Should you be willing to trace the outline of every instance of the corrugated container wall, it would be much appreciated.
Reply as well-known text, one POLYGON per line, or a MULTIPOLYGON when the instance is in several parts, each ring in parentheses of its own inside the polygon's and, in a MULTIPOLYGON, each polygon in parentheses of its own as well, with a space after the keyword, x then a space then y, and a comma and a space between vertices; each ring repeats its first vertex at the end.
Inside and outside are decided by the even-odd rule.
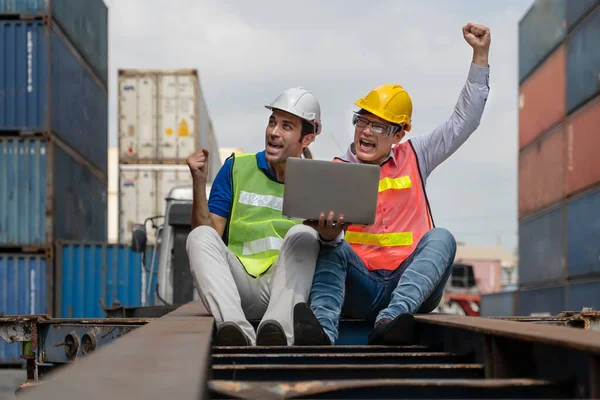
POLYGON ((567 113, 569 114, 599 93, 600 91, 600 7, 594 11, 594 13, 573 31, 569 35, 567 43, 567 113))
POLYGON ((566 123, 567 129, 567 162, 566 189, 567 195, 572 195, 580 191, 594 186, 600 183, 600 157, 597 155, 600 148, 600 95, 597 99, 578 110, 577 112, 569 116, 566 123))
POLYGON ((518 213, 520 220, 558 201, 562 200, 565 194, 565 139, 564 126, 560 125, 554 130, 543 137, 538 141, 521 152, 519 156, 519 174, 518 213))
POLYGON ((600 4, 600 0, 571 0, 566 2, 566 19, 567 29, 570 30, 578 23, 580 22, 581 18, 585 16, 588 11, 600 4))
POLYGON ((568 284, 566 288, 566 305, 565 309, 571 311, 580 311, 585 307, 589 307, 600 311, 600 281, 596 280, 597 281, 588 281, 568 284))
POLYGON ((120 163, 160 163, 167 162, 184 164, 187 156, 202 146, 206 146, 210 122, 202 96, 197 70, 165 71, 151 71, 125 70, 119 72, 119 133, 120 163))
POLYGON ((563 260, 565 251, 564 238, 565 227, 563 207, 555 207, 541 214, 519 222, 519 281, 520 285, 538 284, 544 282, 558 281, 564 278, 563 260))
POLYGON ((506 292, 501 292, 482 295, 481 300, 480 315, 484 317, 491 316, 513 316, 517 315, 518 299, 518 291, 504 291, 506 292))
POLYGON ((5 61, 0 64, 0 92, 6 94, 0 98, 0 130, 20 132, 53 132, 88 160, 106 176, 107 169, 108 121, 108 99, 106 89, 83 61, 72 45, 65 38, 56 27, 51 28, 43 22, 37 21, 0 21, 0 53, 5 61))
POLYGON ((600 275, 600 190, 596 190, 592 192, 570 200, 567 206, 567 270, 569 278, 596 275, 600 275))
POLYGON ((219 149, 218 143, 216 137, 214 133, 212 122, 211 122, 209 131, 208 140, 208 145, 210 162, 209 167, 209 181, 212 182, 223 164, 223 160, 221 159, 221 155, 219 149))
MULTIPOLYGON (((119 243, 130 243, 133 224, 142 224, 146 218, 164 215, 166 203, 165 199, 172 188, 177 185, 192 185, 191 175, 187 166, 169 165, 120 165, 119 219, 119 243)), ((154 233, 148 226, 148 243, 154 243, 154 233)))
POLYGON ((523 81, 556 46, 558 46, 563 39, 565 34, 565 0, 536 0, 531 8, 519 23, 519 81, 523 81))
POLYGON ((548 313, 551 315, 556 315, 565 310, 565 285, 558 285, 553 287, 523 290, 519 290, 518 311, 518 315, 523 316, 528 316, 535 313, 548 313))
POLYGON ((42 138, 0 137, 0 193, 7 194, 0 197, 0 246, 46 246, 56 239, 106 240, 106 183, 91 172, 85 165, 82 159, 75 158, 65 150, 66 148, 42 138))
POLYGON ((93 69, 100 79, 105 87, 107 86, 108 46, 108 9, 102 0, 0 0, 0 14, 19 14, 23 17, 32 16, 50 15, 59 25, 93 69))
MULTIPOLYGON (((131 307, 140 306, 142 297, 142 257, 140 253, 135 253, 127 246, 115 244, 97 243, 66 242, 56 244, 56 287, 55 291, 56 317, 61 318, 103 318, 105 314, 99 301, 101 298, 108 307, 117 299, 121 305, 131 307)), ((146 263, 149 270, 153 250, 153 246, 148 246, 145 253, 146 263)), ((155 279, 154 281, 150 299, 154 299, 155 279)), ((154 272, 157 264, 155 261, 154 272)))
MULTIPOLYGON (((48 273, 47 268, 51 266, 44 255, 12 254, 6 254, 0 253, 0 315, 11 315, 52 314, 48 306, 48 273)), ((22 364, 24 359, 21 359, 22 347, 20 342, 9 344, 0 339, 0 364, 22 364)))
POLYGON ((566 71, 565 50, 564 46, 560 46, 544 64, 537 69, 519 88, 519 148, 522 149, 531 143, 545 132, 564 118, 565 112, 565 99, 566 71))

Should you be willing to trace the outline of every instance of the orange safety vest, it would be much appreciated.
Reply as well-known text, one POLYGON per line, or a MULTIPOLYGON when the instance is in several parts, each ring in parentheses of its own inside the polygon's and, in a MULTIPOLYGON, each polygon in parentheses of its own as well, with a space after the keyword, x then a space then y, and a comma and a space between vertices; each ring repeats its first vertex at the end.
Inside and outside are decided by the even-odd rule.
MULTIPOLYGON (((369 270, 394 270, 415 251, 417 245, 425 233, 431 229, 434 225, 423 182, 421 178, 417 157, 411 143, 408 141, 395 146, 393 150, 397 166, 390 157, 381 167, 375 223, 367 227, 353 225, 349 226, 345 234, 345 239, 359 256, 369 270)), ((341 158, 335 158, 334 161, 343 162, 349 162, 341 158)))

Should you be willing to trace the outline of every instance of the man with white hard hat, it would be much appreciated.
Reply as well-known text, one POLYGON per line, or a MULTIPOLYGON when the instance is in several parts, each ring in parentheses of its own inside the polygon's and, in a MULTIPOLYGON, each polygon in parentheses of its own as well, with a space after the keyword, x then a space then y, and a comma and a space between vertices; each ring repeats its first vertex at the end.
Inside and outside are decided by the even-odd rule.
POLYGON ((308 300, 320 244, 318 233, 312 228, 282 215, 282 210, 286 161, 290 157, 299 157, 321 131, 320 106, 314 95, 305 89, 297 87, 288 89, 266 108, 272 111, 266 129, 265 150, 254 154, 234 154, 226 160, 214 180, 208 202, 205 189, 207 182, 209 152, 203 149, 192 154, 186 159, 192 175, 194 191, 192 217, 192 229, 186 244, 192 274, 202 301, 216 320, 217 328, 215 345, 235 346, 254 345, 294 345, 293 307, 308 300), (261 320, 256 332, 248 320, 261 320))

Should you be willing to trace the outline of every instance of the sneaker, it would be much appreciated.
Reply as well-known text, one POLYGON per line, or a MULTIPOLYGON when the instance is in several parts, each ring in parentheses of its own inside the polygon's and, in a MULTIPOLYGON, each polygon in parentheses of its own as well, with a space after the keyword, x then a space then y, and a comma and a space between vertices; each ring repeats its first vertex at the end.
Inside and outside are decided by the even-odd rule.
POLYGON ((294 345, 300 346, 321 345, 332 345, 331 341, 323 329, 319 321, 306 303, 298 303, 294 308, 294 336, 295 340, 294 345))
POLYGON ((237 324, 227 321, 229 322, 223 322, 219 327, 216 334, 215 339, 213 344, 216 346, 250 346, 250 341, 237 324))
POLYGON ((257 346, 287 346, 287 338, 283 329, 280 324, 276 321, 272 320, 267 320, 258 328, 257 335, 257 341, 256 339, 257 346))
POLYGON ((369 345, 409 345, 413 343, 414 325, 414 315, 407 313, 402 313, 394 319, 385 319, 378 321, 372 331, 369 335, 368 342, 369 345))

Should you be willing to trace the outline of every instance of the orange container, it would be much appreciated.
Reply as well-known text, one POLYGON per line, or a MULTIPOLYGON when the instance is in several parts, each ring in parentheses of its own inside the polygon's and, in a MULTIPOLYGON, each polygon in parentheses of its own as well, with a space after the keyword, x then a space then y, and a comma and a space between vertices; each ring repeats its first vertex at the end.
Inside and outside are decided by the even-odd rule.
POLYGON ((564 198, 565 194, 565 126, 561 124, 522 152, 519 157, 518 215, 520 219, 524 218, 564 198))
POLYGON ((562 44, 537 70, 536 72, 520 85, 519 94, 519 149, 522 149, 564 118, 566 111, 566 69, 565 48, 562 44))
POLYGON ((571 195, 586 189, 592 187, 600 182, 600 96, 599 96, 568 117, 566 124, 567 158, 567 172, 566 176, 567 190, 567 195, 571 195))

